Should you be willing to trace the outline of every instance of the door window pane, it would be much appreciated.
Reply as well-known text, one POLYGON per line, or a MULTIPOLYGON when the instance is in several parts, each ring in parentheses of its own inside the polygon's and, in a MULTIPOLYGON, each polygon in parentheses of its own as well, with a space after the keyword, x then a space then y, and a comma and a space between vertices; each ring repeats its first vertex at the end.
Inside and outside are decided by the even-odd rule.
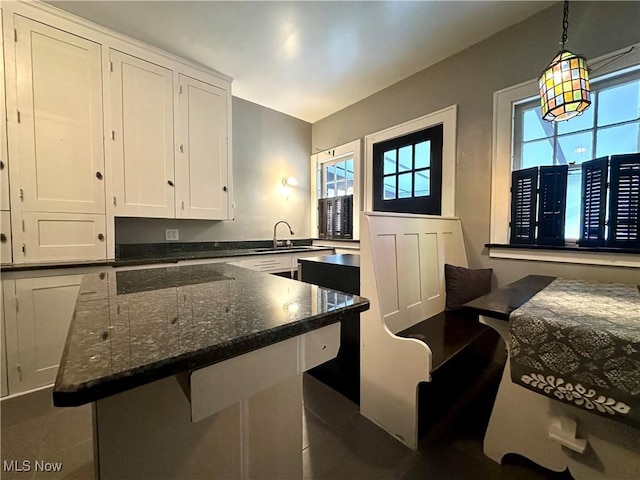
POLYGON ((396 181, 396 176, 391 176, 389 177, 384 177, 383 184, 383 199, 385 200, 396 199, 396 189, 395 185, 396 181))
POLYGON ((556 155, 556 163, 561 165, 568 164, 578 164, 593 159, 592 144, 592 131, 562 136, 558 136, 558 143, 556 155))
POLYGON ((545 139, 543 140, 535 141, 523 144, 522 149, 521 164, 520 168, 524 169, 536 166, 547 165, 553 165, 553 145, 551 139, 545 139))
POLYGON ((634 122, 634 123, 599 129, 597 130, 596 149, 596 158, 601 156, 640 152, 639 129, 640 122, 634 122))
POLYGON ((398 171, 401 172, 407 171, 412 169, 412 150, 413 146, 409 145, 401 148, 399 150, 398 171))
POLYGON ((603 90, 598 93, 599 102, 598 113, 598 126, 603 126, 630 120, 638 119, 640 112, 640 79, 614 86, 603 90))
POLYGON ((353 159, 346 161, 346 175, 348 179, 353 179, 354 173, 354 163, 353 159))
POLYGON ((405 173, 398 175, 398 198, 408 198, 412 197, 412 173, 405 173))
POLYGON ((414 172, 414 186, 415 190, 414 195, 415 197, 428 196, 430 195, 430 172, 429 170, 414 172))
MULTIPOLYGON (((536 106, 538 107, 528 109, 523 111, 523 126, 522 141, 528 141, 553 136, 553 126, 547 122, 543 121, 541 115, 541 106, 536 106)), ((540 103, 537 100, 536 103, 540 103)))
POLYGON ((425 141, 415 145, 415 169, 427 168, 430 167, 431 141, 425 141))
POLYGON ((327 166, 327 172, 326 179, 327 183, 335 181, 335 165, 333 164, 327 166))
POLYGON ((392 150, 384 153, 384 166, 383 171, 384 175, 392 174, 396 172, 396 156, 397 150, 392 150))

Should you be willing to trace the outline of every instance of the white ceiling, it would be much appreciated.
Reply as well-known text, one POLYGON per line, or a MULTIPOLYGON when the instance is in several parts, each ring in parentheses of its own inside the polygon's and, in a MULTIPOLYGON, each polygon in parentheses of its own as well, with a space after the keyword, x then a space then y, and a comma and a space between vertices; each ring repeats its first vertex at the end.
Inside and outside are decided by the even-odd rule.
POLYGON ((234 95, 312 123, 391 85, 550 6, 552 1, 361 1, 322 2, 310 1, 281 2, 150 1, 48 1, 55 6, 233 77, 234 95))

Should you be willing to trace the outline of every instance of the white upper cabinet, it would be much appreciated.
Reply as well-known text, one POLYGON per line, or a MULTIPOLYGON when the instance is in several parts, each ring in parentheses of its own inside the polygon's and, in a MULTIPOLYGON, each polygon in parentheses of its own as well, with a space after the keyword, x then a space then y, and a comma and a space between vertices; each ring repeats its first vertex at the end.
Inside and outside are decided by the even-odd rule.
MULTIPOLYGON (((8 158, 7 144, 6 115, 5 82, 0 80, 0 119, 2 119, 0 126, 0 210, 9 210, 10 206, 9 195, 8 158)), ((2 11, 0 8, 0 67, 4 73, 4 51, 3 38, 2 11)))
POLYGON ((110 58, 112 63, 111 84, 113 131, 114 212, 116 216, 175 217, 173 95, 173 75, 171 70, 111 49, 110 58))
POLYGON ((230 202, 228 152, 228 122, 227 107, 229 91, 184 75, 179 75, 179 94, 177 120, 177 134, 178 150, 176 154, 176 191, 178 200, 177 217, 186 218, 221 220, 228 219, 230 202))
POLYGON ((32 212, 54 212, 105 214, 101 46, 93 42, 17 15, 14 18, 17 36, 16 45, 16 60, 18 123, 18 184, 22 194, 22 210, 32 212))

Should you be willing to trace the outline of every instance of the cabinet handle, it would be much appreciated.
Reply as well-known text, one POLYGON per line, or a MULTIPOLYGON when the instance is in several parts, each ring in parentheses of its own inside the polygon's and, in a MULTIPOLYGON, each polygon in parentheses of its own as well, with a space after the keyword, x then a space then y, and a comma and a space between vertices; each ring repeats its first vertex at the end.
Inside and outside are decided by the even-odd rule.
POLYGON ((223 191, 226 192, 227 190, 227 186, 223 186, 223 191))
POLYGON ((102 233, 99 233, 98 236, 97 236, 100 241, 102 241, 106 238, 105 237, 102 233))
POLYGON ((0 233, 0 242, 2 243, 6 243, 7 239, 6 235, 4 233, 0 233))
POLYGON ((102 173, 98 171, 97 173, 96 171, 96 178, 100 180, 104 179, 103 178, 103 177, 102 173))
POLYGON ((167 182, 169 186, 173 187, 174 185, 173 181, 170 180, 167 182))
POLYGON ((0 170, 4 170, 5 166, 4 162, 2 161, 0 161, 0 170))

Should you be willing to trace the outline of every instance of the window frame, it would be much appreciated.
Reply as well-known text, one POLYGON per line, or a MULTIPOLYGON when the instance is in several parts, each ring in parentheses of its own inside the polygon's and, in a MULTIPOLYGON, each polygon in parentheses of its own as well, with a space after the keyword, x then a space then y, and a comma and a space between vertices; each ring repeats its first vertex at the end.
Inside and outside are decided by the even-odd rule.
MULTIPOLYGON (((493 102, 493 132, 492 165, 490 246, 489 257, 586 264, 640 267, 640 261, 636 253, 622 253, 578 251, 575 247, 564 249, 556 247, 552 250, 536 249, 519 249, 509 246, 510 192, 511 175, 513 162, 514 107, 538 95, 538 79, 533 79, 495 92, 493 102)), ((620 74, 627 70, 640 66, 637 52, 640 44, 634 44, 632 53, 621 57, 599 69, 594 79, 620 74)), ((590 65, 597 65, 629 51, 627 47, 587 62, 590 65)))
POLYGON ((361 140, 357 139, 347 143, 327 149, 315 154, 311 155, 310 160, 311 182, 310 191, 311 211, 310 220, 310 230, 314 238, 318 238, 319 233, 318 214, 318 199, 323 197, 321 191, 323 184, 322 178, 323 172, 323 165, 331 163, 337 163, 347 159, 352 158, 354 167, 353 176, 353 233, 351 241, 359 240, 359 214, 362 210, 361 173, 361 140))
POLYGON ((438 125, 443 125, 441 209, 441 213, 438 217, 455 217, 455 197, 456 143, 457 105, 453 105, 443 109, 383 130, 365 136, 365 176, 364 189, 365 209, 373 212, 373 144, 403 136, 438 125))

